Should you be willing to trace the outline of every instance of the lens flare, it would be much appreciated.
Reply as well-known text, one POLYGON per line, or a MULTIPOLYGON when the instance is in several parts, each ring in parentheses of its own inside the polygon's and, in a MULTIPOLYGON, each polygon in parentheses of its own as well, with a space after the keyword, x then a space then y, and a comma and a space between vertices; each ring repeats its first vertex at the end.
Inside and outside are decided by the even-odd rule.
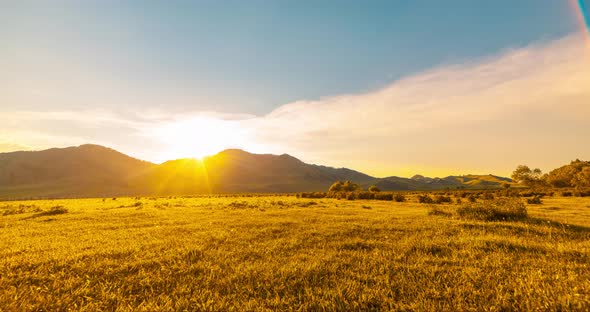
POLYGON ((590 0, 571 0, 567 2, 569 2, 570 6, 574 13, 576 17, 577 22, 579 26, 579 31, 581 35, 581 39, 583 47, 588 51, 587 55, 590 60, 590 13, 588 10, 590 7, 590 0))
POLYGON ((584 0, 571 0, 570 2, 572 7, 574 10, 577 17, 578 22, 583 33, 590 33, 590 20, 588 8, 589 6, 588 1, 584 0))

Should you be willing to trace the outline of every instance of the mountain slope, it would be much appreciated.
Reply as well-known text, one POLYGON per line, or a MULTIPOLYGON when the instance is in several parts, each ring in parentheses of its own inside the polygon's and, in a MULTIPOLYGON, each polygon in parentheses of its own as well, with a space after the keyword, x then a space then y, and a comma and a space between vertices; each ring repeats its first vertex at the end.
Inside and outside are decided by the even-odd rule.
POLYGON ((63 196, 97 196, 126 193, 126 180, 131 176, 136 175, 156 165, 136 159, 102 146, 88 144, 77 147, 59 148, 54 148, 43 151, 0 153, 0 197, 19 197, 38 196, 42 197, 63 196))
POLYGON ((58 148, 34 152, 22 152, 0 153, 0 198, 113 196, 130 195, 172 195, 208 193, 326 191, 333 182, 340 180, 350 180, 365 187, 376 185, 383 190, 421 190, 499 187, 510 179, 489 175, 485 176, 470 175, 441 178, 430 178, 417 175, 410 179, 397 177, 377 178, 346 168, 335 168, 305 163, 289 155, 254 154, 235 149, 226 150, 202 160, 188 159, 171 160, 158 165, 136 159, 108 148, 96 145, 83 145, 78 147, 58 148))
POLYGON ((362 182, 373 181, 375 178, 353 170, 343 168, 339 169, 329 167, 306 164, 298 159, 288 155, 253 154, 240 150, 233 149, 224 151, 199 161, 192 159, 185 159, 170 161, 151 169, 148 173, 138 177, 135 184, 139 190, 147 188, 149 193, 162 194, 184 194, 194 192, 200 193, 215 192, 284 192, 315 191, 326 190, 335 180, 352 180, 362 182))
POLYGON ((395 176, 378 179, 373 183, 383 191, 404 190, 430 190, 453 189, 466 189, 489 188, 500 188, 505 183, 511 183, 512 179, 491 175, 476 175, 450 176, 442 178, 431 178, 418 175, 416 175, 411 178, 407 178, 395 177, 395 176))

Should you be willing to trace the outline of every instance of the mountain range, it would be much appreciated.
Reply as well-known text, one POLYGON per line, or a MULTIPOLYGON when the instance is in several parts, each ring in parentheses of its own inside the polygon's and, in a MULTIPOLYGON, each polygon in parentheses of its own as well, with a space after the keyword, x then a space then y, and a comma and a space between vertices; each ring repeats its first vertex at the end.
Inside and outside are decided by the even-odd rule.
POLYGON ((365 188, 373 184, 385 191, 396 190, 425 190, 471 188, 498 188, 512 179, 490 175, 449 176, 444 178, 431 178, 418 175, 411 178, 394 177, 378 178, 351 169, 330 167, 305 163, 289 155, 252 154, 239 149, 229 149, 203 159, 179 159, 156 164, 136 159, 109 148, 97 145, 86 144, 76 147, 56 148, 40 151, 25 151, 0 153, 0 199, 71 197, 96 197, 134 195, 184 195, 210 193, 279 192, 326 191, 333 182, 340 180, 349 180, 359 184, 365 188))

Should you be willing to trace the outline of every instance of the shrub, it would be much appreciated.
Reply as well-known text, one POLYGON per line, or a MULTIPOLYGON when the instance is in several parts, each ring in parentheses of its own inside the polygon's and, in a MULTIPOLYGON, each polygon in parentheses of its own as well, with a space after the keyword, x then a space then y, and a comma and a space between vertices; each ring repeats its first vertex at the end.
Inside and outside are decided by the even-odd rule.
POLYGON ((60 205, 58 206, 51 207, 48 211, 41 212, 31 217, 35 217, 50 216, 64 214, 68 213, 70 211, 65 207, 60 205))
POLYGON ((396 195, 392 198, 397 202, 404 202, 406 201, 406 197, 402 194, 394 194, 396 195))
POLYGON ((356 195, 356 199, 375 199, 375 194, 370 192, 358 192, 356 195))
POLYGON ((391 201, 394 199, 393 194, 389 193, 375 193, 374 195, 374 199, 378 200, 382 200, 391 201))
POLYGON ((447 203, 451 203, 452 201, 451 197, 443 195, 437 195, 434 199, 434 203, 438 204, 447 203))
POLYGON ((561 191, 561 196, 566 197, 570 197, 574 194, 570 191, 563 191, 562 193, 561 191))
POLYGON ((468 197, 468 201, 471 203, 475 203, 477 200, 476 196, 475 195, 471 195, 468 197))
POLYGON ((490 221, 519 220, 525 219, 528 216, 526 207, 519 199, 497 199, 495 200, 487 201, 476 203, 467 204, 457 209, 457 213, 463 218, 490 221))
POLYGON ((529 198, 527 199, 527 203, 530 204, 542 204, 542 201, 540 196, 535 196, 531 198, 529 198))
POLYGON ((494 195, 492 193, 486 192, 485 194, 484 192, 483 199, 486 200, 492 200, 494 199, 494 195))
POLYGON ((424 194, 422 195, 418 195, 418 199, 419 203, 425 203, 430 204, 434 203, 434 200, 428 194, 424 194))
POLYGON ((324 198, 328 196, 328 194, 323 192, 302 192, 304 193, 300 193, 298 197, 301 198, 313 198, 315 199, 320 198, 324 198))
POLYGON ((46 215, 55 215, 68 213, 68 209, 63 206, 59 205, 61 206, 55 206, 50 208, 50 210, 46 212, 46 215))
POLYGON ((429 215, 448 216, 452 216, 452 212, 447 209, 443 208, 442 208, 439 206, 433 206, 429 211, 429 215))
POLYGON ((369 187, 368 190, 370 192, 379 192, 381 191, 377 186, 373 185, 369 187))

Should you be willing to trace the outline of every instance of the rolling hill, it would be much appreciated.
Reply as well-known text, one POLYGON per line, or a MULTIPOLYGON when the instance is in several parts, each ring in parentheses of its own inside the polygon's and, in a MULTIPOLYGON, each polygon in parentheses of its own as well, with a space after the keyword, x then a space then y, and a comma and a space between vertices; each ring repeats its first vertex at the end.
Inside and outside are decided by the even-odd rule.
POLYGON ((87 144, 76 147, 56 148, 40 151, 26 151, 6 153, 0 153, 0 198, 83 196, 99 196, 103 194, 116 195, 127 193, 127 186, 126 182, 129 177, 139 174, 156 165, 127 156, 112 149, 96 145, 87 144))
POLYGON ((0 198, 95 197, 131 195, 170 195, 209 193, 274 192, 326 191, 335 180, 350 180, 365 187, 375 184, 383 190, 429 190, 451 188, 491 188, 498 187, 511 179, 488 175, 451 176, 443 178, 430 178, 417 175, 411 178, 392 177, 378 178, 346 168, 336 168, 305 163, 289 155, 254 154, 235 149, 226 150, 202 160, 188 159, 171 160, 160 164, 155 164, 130 157, 112 149, 97 145, 82 145, 77 147, 55 148, 42 151, 0 153, 0 198))
POLYGON ((442 178, 432 178, 416 175, 412 178, 390 177, 378 179, 373 183, 382 190, 430 190, 453 189, 464 189, 497 188, 501 187, 503 183, 511 183, 512 179, 491 175, 476 175, 450 176, 442 178))

